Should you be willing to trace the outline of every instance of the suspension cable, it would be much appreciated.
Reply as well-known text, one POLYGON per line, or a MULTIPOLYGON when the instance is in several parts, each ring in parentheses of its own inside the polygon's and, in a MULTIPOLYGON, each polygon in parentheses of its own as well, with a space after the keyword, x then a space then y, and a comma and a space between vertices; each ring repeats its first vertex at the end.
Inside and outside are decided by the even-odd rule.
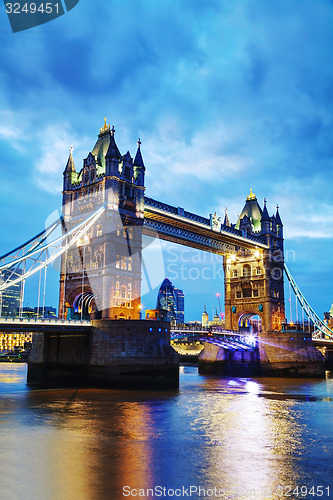
POLYGON ((313 322, 317 329, 321 331, 325 335, 333 339, 333 331, 316 313, 305 298, 292 276, 286 264, 284 264, 284 269, 289 282, 301 306, 305 311, 309 319, 313 322))
POLYGON ((32 268, 21 276, 15 279, 0 285, 0 292, 26 279, 55 260, 64 253, 72 246, 74 242, 82 238, 86 232, 98 219, 105 210, 105 204, 102 206, 88 218, 86 219, 77 226, 52 242, 36 250, 27 252, 24 256, 24 258, 17 259, 8 265, 0 266, 0 271, 5 268, 12 267, 16 264, 21 264, 19 263, 24 262, 38 252, 40 254, 56 244, 62 242, 67 239, 66 245, 61 246, 60 250, 55 250, 50 257, 33 269, 32 268), (70 239, 68 237, 74 234, 74 238, 70 239))

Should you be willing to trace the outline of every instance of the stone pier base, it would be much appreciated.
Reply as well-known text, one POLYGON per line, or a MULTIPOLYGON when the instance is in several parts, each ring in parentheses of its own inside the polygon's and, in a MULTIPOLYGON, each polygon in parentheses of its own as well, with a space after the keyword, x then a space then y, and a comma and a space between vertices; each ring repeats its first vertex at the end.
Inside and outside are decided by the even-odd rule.
POLYGON ((296 377, 325 377, 325 359, 323 355, 317 348, 312 345, 311 335, 307 333, 295 331, 285 331, 281 332, 276 332, 261 334, 259 339, 260 365, 261 374, 265 376, 296 377))
MULTIPOLYGON (((204 347, 198 358, 199 373, 216 373, 225 376, 256 376, 301 377, 325 377, 325 357, 312 343, 311 337, 308 333, 293 331, 265 333, 259 336, 258 348, 253 351, 231 350, 205 342, 204 347)), ((333 352, 331 356, 326 356, 326 370, 333 361, 333 352)))
POLYGON ((255 376, 259 374, 259 355, 258 350, 231 350, 223 348, 207 342, 204 342, 204 348, 198 356, 198 365, 199 373, 204 374, 219 374, 225 376, 255 376))
POLYGON ((178 356, 169 344, 170 336, 170 326, 168 322, 141 320, 95 320, 89 332, 67 334, 65 332, 53 333, 42 332, 33 334, 33 345, 28 361, 28 374, 27 381, 29 385, 49 387, 80 386, 120 388, 150 388, 155 389, 174 388, 178 387, 179 374, 178 365, 178 356))

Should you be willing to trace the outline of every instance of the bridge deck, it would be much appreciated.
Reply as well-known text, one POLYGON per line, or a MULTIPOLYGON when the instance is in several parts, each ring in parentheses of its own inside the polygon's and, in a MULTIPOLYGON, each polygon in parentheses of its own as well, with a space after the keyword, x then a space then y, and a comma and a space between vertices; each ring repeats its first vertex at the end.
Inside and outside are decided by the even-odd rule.
POLYGON ((193 214, 182 209, 171 206, 149 198, 145 197, 144 216, 144 234, 153 235, 157 232, 160 238, 169 241, 215 253, 224 253, 233 252, 240 248, 252 249, 257 248, 267 249, 268 247, 261 238, 253 235, 247 236, 243 235, 241 231, 235 229, 228 226, 221 225, 221 231, 212 231, 209 219, 193 214))
POLYGON ((32 318, 0 318, 0 331, 3 333, 18 332, 37 332, 42 331, 46 332, 72 333, 80 334, 89 332, 91 327, 91 322, 83 320, 64 320, 53 318, 51 319, 47 318, 43 319, 39 318, 38 319, 32 318))

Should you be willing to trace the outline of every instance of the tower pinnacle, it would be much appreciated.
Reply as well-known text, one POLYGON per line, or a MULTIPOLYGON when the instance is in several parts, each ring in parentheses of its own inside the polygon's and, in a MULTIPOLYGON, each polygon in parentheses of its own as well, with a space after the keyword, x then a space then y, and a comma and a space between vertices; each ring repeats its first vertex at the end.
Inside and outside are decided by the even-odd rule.
POLYGON ((107 125, 107 118, 105 115, 104 122, 103 128, 102 126, 100 129, 100 133, 104 133, 108 131, 110 131, 110 125, 111 124, 107 125))

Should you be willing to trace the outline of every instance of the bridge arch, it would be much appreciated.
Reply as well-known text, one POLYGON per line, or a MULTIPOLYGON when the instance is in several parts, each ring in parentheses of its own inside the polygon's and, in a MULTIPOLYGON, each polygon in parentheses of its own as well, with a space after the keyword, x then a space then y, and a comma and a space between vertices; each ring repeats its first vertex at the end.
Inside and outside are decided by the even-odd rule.
POLYGON ((95 300, 95 296, 90 289, 84 289, 82 294, 82 289, 76 289, 70 296, 68 304, 69 310, 67 315, 69 319, 75 319, 79 318, 86 319, 90 319, 90 315, 97 310, 95 300))
POLYGON ((83 316, 88 316, 93 310, 95 302, 95 295, 91 292, 84 292, 83 294, 81 293, 76 296, 73 302, 73 305, 74 313, 79 314, 83 313, 83 316))
POLYGON ((257 312, 241 312, 238 316, 238 329, 241 331, 248 331, 249 333, 258 334, 262 331, 262 319, 261 315, 257 312))

